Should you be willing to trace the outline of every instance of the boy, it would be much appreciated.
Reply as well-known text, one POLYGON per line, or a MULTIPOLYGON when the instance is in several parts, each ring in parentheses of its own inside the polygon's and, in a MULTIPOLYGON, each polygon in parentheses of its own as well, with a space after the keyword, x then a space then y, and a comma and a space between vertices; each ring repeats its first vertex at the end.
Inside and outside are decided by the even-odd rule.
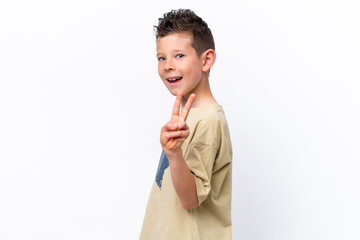
POLYGON ((149 200, 140 237, 141 240, 202 239, 206 240, 219 239, 224 240, 231 239, 231 172, 232 150, 228 127, 222 107, 215 100, 211 92, 208 79, 210 69, 213 65, 216 57, 214 42, 211 32, 206 23, 192 11, 179 9, 164 14, 163 18, 159 18, 159 23, 155 27, 158 64, 158 73, 167 88, 176 98, 170 121, 162 127, 160 137, 161 146, 163 150, 149 200), (180 115, 180 104, 183 108, 180 115))

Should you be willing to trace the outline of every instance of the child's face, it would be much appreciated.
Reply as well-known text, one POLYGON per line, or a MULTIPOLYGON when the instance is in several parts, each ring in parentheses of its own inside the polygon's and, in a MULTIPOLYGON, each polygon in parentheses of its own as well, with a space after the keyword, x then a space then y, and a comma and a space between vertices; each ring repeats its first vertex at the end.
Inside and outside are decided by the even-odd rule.
POLYGON ((159 75, 172 95, 177 95, 177 93, 181 91, 185 97, 190 95, 192 93, 196 93, 197 89, 202 77, 202 57, 197 56, 196 50, 191 46, 192 38, 192 34, 185 32, 180 33, 174 33, 158 39, 156 40, 157 47, 158 69, 159 75))

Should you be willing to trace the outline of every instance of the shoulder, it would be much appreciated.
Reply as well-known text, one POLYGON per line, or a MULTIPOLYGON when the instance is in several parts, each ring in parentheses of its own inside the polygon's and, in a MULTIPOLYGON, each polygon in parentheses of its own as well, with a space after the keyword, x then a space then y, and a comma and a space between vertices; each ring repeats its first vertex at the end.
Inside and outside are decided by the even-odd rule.
POLYGON ((221 105, 217 103, 212 103, 207 105, 206 105, 195 108, 190 109, 189 116, 189 118, 188 118, 190 122, 204 122, 211 123, 220 122, 225 120, 225 115, 221 105))
POLYGON ((227 124, 224 112, 221 105, 214 103, 215 104, 210 104, 196 108, 191 109, 188 118, 187 123, 190 129, 191 134, 193 138, 191 142, 194 143, 210 144, 212 145, 217 143, 220 138, 224 128, 227 128, 227 124))

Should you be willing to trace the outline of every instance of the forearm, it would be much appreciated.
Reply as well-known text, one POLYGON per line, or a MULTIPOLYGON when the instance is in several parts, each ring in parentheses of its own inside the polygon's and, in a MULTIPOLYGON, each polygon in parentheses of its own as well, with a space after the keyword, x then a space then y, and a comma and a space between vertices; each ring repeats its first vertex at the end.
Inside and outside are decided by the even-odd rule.
POLYGON ((169 161, 170 170, 171 172, 171 176, 174 188, 180 200, 183 207, 188 210, 194 208, 198 206, 198 199, 197 195, 195 178, 188 167, 184 159, 181 149, 176 150, 178 151, 165 152, 169 161))

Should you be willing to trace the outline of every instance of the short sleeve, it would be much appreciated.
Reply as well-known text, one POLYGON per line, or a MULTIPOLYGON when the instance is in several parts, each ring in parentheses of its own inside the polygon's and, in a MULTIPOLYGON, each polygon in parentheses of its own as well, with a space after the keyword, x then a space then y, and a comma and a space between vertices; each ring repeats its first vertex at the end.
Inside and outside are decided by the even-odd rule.
POLYGON ((204 144, 190 144, 185 157, 188 166, 195 178, 196 184, 197 193, 199 205, 206 199, 210 192, 211 188, 211 182, 213 167, 217 152, 216 148, 210 145, 204 144))
POLYGON ((210 193, 215 195, 210 197, 217 198, 219 193, 223 187, 223 184, 230 186, 229 181, 231 174, 229 172, 232 154, 231 145, 226 122, 222 109, 216 105, 211 105, 213 106, 204 111, 199 110, 195 112, 190 112, 188 120, 188 124, 190 129, 190 134, 182 146, 184 158, 190 170, 195 177, 197 194, 199 205, 207 199, 210 193))

